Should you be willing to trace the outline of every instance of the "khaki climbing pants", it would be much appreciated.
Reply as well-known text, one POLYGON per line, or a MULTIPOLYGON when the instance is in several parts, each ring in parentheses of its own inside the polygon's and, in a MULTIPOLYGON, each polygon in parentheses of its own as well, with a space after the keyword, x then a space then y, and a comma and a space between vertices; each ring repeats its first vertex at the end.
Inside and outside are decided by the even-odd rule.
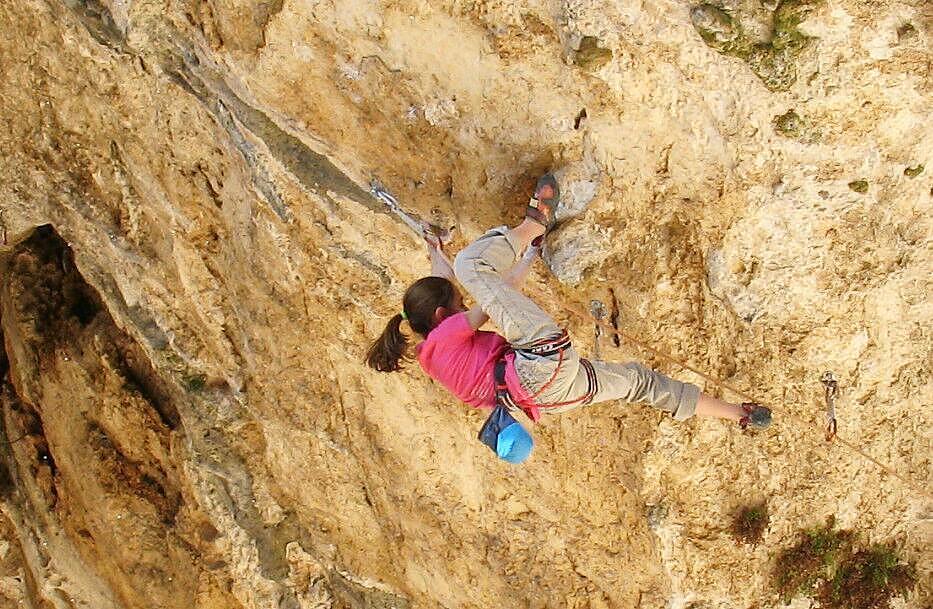
MULTIPOLYGON (((526 390, 533 396, 551 378, 558 364, 558 356, 539 356, 520 350, 539 340, 556 337, 562 331, 546 312, 521 292, 505 283, 501 276, 516 262, 519 255, 518 246, 510 237, 508 227, 502 226, 490 230, 459 253, 454 262, 454 271, 458 279, 496 325, 516 351, 515 365, 517 376, 526 390)), ((634 403, 643 403, 670 413, 678 420, 688 419, 694 414, 700 391, 695 385, 674 380, 639 364, 592 361, 596 379, 595 395, 590 404, 616 399, 634 403)), ((586 394, 588 387, 587 374, 575 349, 571 347, 564 351, 563 360, 553 381, 535 401, 542 405, 541 412, 554 414, 581 407, 581 402, 549 408, 545 405, 575 400, 586 394)))

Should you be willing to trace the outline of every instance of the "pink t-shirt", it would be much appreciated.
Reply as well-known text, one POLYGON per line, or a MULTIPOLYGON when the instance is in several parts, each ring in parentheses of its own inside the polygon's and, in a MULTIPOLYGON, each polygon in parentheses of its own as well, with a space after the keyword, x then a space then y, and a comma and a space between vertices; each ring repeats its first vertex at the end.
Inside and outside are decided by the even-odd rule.
MULTIPOLYGON (((514 357, 505 338, 493 332, 475 330, 470 326, 465 313, 459 313, 448 317, 429 333, 426 339, 416 347, 417 357, 422 368, 428 375, 437 380, 461 400, 475 407, 491 409, 495 403, 494 365, 504 354, 506 359, 506 384, 513 399, 520 404, 528 402, 528 394, 522 386, 515 372, 514 357)), ((527 410, 534 420, 538 420, 536 408, 527 410)))

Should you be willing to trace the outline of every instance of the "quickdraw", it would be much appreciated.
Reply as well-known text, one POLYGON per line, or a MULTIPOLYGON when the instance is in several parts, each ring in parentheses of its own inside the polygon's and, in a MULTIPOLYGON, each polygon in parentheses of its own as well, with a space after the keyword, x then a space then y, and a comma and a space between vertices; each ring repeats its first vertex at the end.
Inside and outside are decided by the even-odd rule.
POLYGON ((590 301, 590 312, 595 321, 594 351, 594 355, 597 360, 600 359, 600 339, 602 335, 602 327, 600 322, 605 318, 607 312, 605 305, 600 301, 595 299, 590 301))
POLYGON ((419 236, 437 247, 447 245, 452 239, 452 230, 443 228, 425 221, 420 221, 410 214, 404 211, 396 198, 390 193, 385 188, 376 178, 370 182, 370 193, 377 199, 382 202, 410 228, 419 236))
POLYGON ((822 375, 821 380, 825 387, 826 415, 827 424, 825 437, 827 442, 832 441, 836 435, 837 429, 837 422, 835 410, 835 402, 838 395, 838 383, 835 377, 831 371, 827 371, 822 375))
POLYGON ((378 180, 373 179, 370 184, 370 191, 373 196, 384 203, 394 213, 417 234, 421 235, 422 229, 420 223, 404 211, 395 197, 388 192, 378 180))

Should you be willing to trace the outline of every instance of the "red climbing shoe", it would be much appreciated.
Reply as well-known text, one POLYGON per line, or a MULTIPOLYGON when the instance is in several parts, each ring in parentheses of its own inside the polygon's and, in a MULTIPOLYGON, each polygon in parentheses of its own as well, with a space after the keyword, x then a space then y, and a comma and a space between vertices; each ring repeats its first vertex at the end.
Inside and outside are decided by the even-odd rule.
POLYGON ((556 222, 556 210, 559 203, 559 189, 556 178, 550 172, 539 178, 534 194, 526 209, 525 216, 544 226, 546 230, 550 230, 556 222))
POLYGON ((771 411, 769 408, 760 405, 756 403, 748 402, 740 404, 745 414, 740 420, 739 424, 742 429, 746 429, 750 426, 757 429, 764 429, 770 426, 772 418, 771 411))

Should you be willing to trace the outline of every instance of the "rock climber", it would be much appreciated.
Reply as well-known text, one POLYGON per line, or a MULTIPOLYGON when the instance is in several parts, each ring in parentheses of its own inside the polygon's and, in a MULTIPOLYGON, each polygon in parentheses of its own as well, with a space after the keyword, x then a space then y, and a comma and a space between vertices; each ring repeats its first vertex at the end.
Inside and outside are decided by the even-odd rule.
POLYGON ((529 456, 534 442, 526 431, 511 415, 521 410, 535 423, 542 416, 610 400, 644 403, 669 413, 680 422, 695 415, 735 420, 743 427, 766 428, 771 422, 771 410, 756 403, 731 404, 702 393, 696 385, 677 381, 639 364, 593 361, 580 357, 566 333, 536 304, 519 289, 540 249, 542 237, 555 226, 560 187, 551 173, 540 177, 521 223, 510 229, 504 226, 491 229, 455 256, 452 269, 442 251, 442 243, 425 233, 433 275, 419 279, 404 292, 402 311, 391 318, 381 336, 369 348, 366 361, 373 369, 384 372, 398 371, 407 357, 408 340, 400 327, 404 320, 422 340, 414 349, 421 368, 468 405, 493 410, 480 433, 480 439, 507 462, 521 463, 529 456), (478 303, 468 310, 453 281, 455 277, 478 303), (479 330, 490 317, 503 334, 479 330))

